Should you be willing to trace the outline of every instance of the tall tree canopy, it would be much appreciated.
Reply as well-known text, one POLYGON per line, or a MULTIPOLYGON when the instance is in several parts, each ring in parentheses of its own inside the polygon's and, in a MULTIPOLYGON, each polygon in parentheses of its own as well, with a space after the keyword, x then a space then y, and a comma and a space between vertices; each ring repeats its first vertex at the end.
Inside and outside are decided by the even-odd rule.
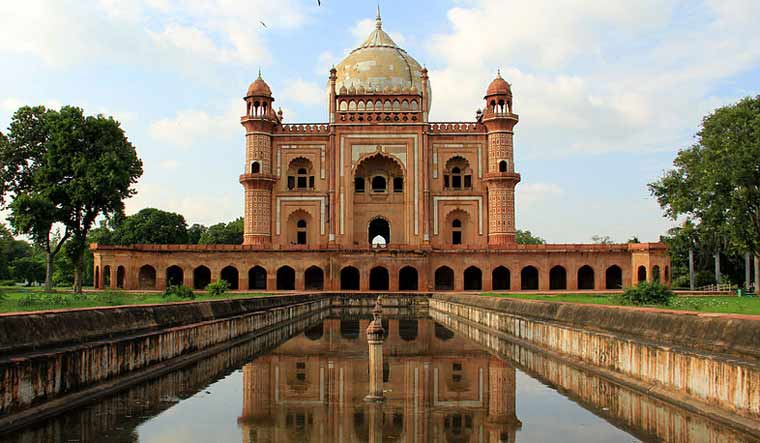
POLYGON ((714 251, 729 250, 738 253, 749 251, 756 256, 760 255, 760 96, 746 98, 735 104, 720 108, 704 118, 695 145, 679 152, 674 162, 674 168, 668 171, 657 181, 649 185, 650 190, 664 209, 667 215, 674 219, 682 217, 696 225, 701 243, 714 251))
POLYGON ((188 231, 186 221, 182 215, 153 208, 145 208, 134 214, 126 217, 119 221, 111 235, 111 241, 115 244, 123 245, 140 244, 188 244, 188 231))
POLYGON ((22 107, 14 114, 7 137, 0 138, 0 177, 2 181, 0 192, 0 203, 5 203, 6 198, 12 198, 10 222, 16 232, 26 234, 46 251, 48 265, 46 283, 48 290, 52 285, 52 268, 54 257, 69 238, 71 242, 66 251, 74 264, 74 289, 81 292, 82 259, 87 246, 88 233, 98 216, 123 211, 123 200, 134 194, 133 185, 142 174, 142 164, 133 145, 128 141, 118 122, 102 115, 85 117, 81 108, 66 106, 57 111, 38 107, 22 107), (54 223, 59 223, 65 228, 60 240, 53 241, 51 234, 54 223))
POLYGON ((547 242, 542 238, 533 234, 528 230, 516 230, 516 243, 521 244, 544 244, 547 242))
POLYGON ((198 244, 242 244, 243 240, 243 219, 242 217, 228 223, 221 223, 210 226, 206 231, 202 233, 199 240, 198 244))

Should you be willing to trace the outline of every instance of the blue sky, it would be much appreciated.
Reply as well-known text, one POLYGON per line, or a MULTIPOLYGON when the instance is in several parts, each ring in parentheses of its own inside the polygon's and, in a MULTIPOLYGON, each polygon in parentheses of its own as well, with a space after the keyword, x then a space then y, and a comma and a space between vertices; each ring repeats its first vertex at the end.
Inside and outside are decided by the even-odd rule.
MULTIPOLYGON (((760 30, 752 20, 760 15, 760 3, 755 0, 643 0, 635 2, 611 2, 606 0, 458 1, 385 1, 381 1, 384 29, 415 58, 429 68, 433 92, 431 120, 471 121, 497 68, 512 85, 520 120, 515 137, 516 168, 524 178, 517 191, 517 224, 554 242, 588 242, 595 233, 623 241, 634 235, 643 240, 655 240, 671 226, 645 188, 669 166, 677 150, 691 144, 702 116, 717 107, 759 92, 760 30)), ((244 195, 236 177, 243 170, 244 136, 238 118, 243 112, 242 96, 260 68, 288 122, 326 122, 325 86, 328 70, 373 29, 376 2, 323 0, 320 8, 315 1, 271 0, 7 1, 0 3, 0 128, 7 128, 12 112, 22 104, 79 105, 89 114, 104 113, 119 119, 146 165, 137 196, 126 203, 129 214, 149 205, 182 213, 189 222, 209 224, 241 216, 244 195)))

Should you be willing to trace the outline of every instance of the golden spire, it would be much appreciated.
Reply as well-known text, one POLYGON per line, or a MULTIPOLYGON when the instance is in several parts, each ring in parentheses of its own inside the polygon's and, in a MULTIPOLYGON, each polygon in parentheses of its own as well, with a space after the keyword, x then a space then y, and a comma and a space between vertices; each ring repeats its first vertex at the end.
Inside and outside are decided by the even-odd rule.
POLYGON ((376 29, 380 30, 382 27, 382 21, 380 11, 380 7, 378 2, 377 8, 376 25, 376 29))

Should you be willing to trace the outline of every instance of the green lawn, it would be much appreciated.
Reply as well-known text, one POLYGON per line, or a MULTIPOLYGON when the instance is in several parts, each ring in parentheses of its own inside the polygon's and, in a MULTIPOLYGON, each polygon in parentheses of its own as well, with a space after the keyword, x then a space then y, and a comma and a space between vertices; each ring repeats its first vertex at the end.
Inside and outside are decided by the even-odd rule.
MULTIPOLYGON (((701 297, 690 297, 676 296, 672 300, 670 305, 654 305, 649 307, 678 310, 717 313, 730 313, 760 315, 760 298, 756 297, 717 296, 701 297)), ((517 294, 502 294, 486 293, 482 295, 521 299, 542 300, 549 301, 612 305, 619 305, 614 296, 606 295, 572 294, 561 295, 517 294)))
POLYGON ((220 296, 210 296, 202 292, 196 292, 196 299, 185 299, 174 296, 166 297, 160 293, 132 293, 116 291, 106 291, 86 292, 80 295, 73 294, 70 289, 60 289, 53 293, 46 293, 40 288, 4 287, 0 289, 4 296, 0 302, 0 313, 5 312, 32 311, 52 309, 75 308, 143 304, 151 304, 225 299, 246 298, 257 296, 270 295, 258 293, 227 293, 220 296))

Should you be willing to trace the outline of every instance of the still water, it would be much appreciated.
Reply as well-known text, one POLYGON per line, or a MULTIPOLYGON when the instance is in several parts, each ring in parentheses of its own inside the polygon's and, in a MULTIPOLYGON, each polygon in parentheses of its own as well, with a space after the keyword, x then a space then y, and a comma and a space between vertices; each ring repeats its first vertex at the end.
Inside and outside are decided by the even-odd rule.
POLYGON ((383 377, 386 400, 380 404, 364 402, 369 388, 368 346, 364 332, 369 321, 369 314, 312 319, 306 330, 276 343, 241 345, 180 370, 40 424, 19 434, 0 437, 5 442, 133 442, 156 443, 217 442, 564 442, 637 442, 641 441, 716 442, 752 442, 758 440, 644 396, 626 390, 603 379, 540 356, 532 356, 530 368, 491 353, 479 345, 430 318, 398 317, 383 320, 385 329, 383 377))

